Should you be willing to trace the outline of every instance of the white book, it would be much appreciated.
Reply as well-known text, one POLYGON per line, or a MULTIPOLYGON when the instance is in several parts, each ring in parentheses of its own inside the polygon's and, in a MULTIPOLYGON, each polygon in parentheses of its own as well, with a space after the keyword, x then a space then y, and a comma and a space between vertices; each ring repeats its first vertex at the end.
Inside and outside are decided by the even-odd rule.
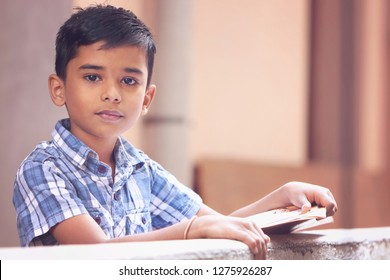
POLYGON ((262 230, 267 234, 283 234, 301 231, 309 229, 315 227, 333 222, 333 217, 326 217, 326 208, 322 207, 314 206, 309 211, 303 212, 302 210, 295 207, 290 207, 277 209, 264 212, 247 217, 250 221, 255 221, 262 230))

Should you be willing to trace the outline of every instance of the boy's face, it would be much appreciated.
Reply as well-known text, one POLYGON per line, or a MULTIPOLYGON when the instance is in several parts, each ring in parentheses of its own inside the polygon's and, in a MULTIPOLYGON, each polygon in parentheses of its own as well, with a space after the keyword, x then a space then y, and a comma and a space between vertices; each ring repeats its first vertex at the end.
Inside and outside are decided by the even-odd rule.
POLYGON ((71 132, 87 144, 100 139, 111 139, 116 141, 117 136, 132 127, 142 113, 147 111, 154 96, 155 90, 154 84, 147 87, 147 67, 145 51, 135 46, 123 46, 106 49, 100 49, 104 42, 79 47, 76 57, 68 62, 66 77, 66 83, 53 74, 49 79, 52 101, 59 106, 66 105, 71 123, 71 132))

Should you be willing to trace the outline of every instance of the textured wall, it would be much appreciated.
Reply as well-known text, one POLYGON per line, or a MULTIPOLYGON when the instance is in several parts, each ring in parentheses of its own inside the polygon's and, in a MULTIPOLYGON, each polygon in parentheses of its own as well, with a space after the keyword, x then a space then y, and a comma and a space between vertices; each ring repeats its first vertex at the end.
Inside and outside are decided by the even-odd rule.
POLYGON ((0 107, 0 126, 1 130, 0 145, 0 221, 1 227, 0 246, 19 245, 16 229, 14 209, 12 205, 12 198, 13 182, 16 170, 20 163, 27 155, 40 141, 49 139, 56 120, 64 116, 64 110, 52 105, 47 88, 47 76, 54 71, 54 45, 55 37, 58 27, 70 13, 72 4, 68 1, 60 1, 42 0, 38 2, 3 0, 0 12, 0 94, 1 98, 0 107))

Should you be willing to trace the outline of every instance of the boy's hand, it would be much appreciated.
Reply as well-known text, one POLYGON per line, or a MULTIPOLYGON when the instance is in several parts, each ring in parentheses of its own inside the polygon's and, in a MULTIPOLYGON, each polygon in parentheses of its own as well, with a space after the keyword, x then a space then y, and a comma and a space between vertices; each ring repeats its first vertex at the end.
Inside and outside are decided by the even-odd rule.
POLYGON ((267 246, 271 239, 253 222, 248 221, 241 218, 219 215, 205 215, 197 218, 190 227, 187 237, 190 239, 203 238, 216 238, 238 240, 248 245, 256 259, 266 259, 267 246))
POLYGON ((337 210, 337 204, 332 194, 329 189, 320 186, 307 183, 299 182, 290 182, 282 186, 278 190, 285 201, 286 205, 291 204, 302 209, 304 211, 308 211, 313 204, 327 208, 327 216, 333 216, 337 210))

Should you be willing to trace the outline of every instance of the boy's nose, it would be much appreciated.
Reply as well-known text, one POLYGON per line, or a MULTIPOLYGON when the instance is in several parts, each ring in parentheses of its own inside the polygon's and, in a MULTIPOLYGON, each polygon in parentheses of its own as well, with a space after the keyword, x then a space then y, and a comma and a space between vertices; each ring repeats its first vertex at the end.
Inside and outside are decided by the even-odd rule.
POLYGON ((121 101, 121 97, 119 89, 116 86, 112 85, 108 85, 104 90, 102 94, 102 100, 104 101, 108 101, 117 103, 121 101))

